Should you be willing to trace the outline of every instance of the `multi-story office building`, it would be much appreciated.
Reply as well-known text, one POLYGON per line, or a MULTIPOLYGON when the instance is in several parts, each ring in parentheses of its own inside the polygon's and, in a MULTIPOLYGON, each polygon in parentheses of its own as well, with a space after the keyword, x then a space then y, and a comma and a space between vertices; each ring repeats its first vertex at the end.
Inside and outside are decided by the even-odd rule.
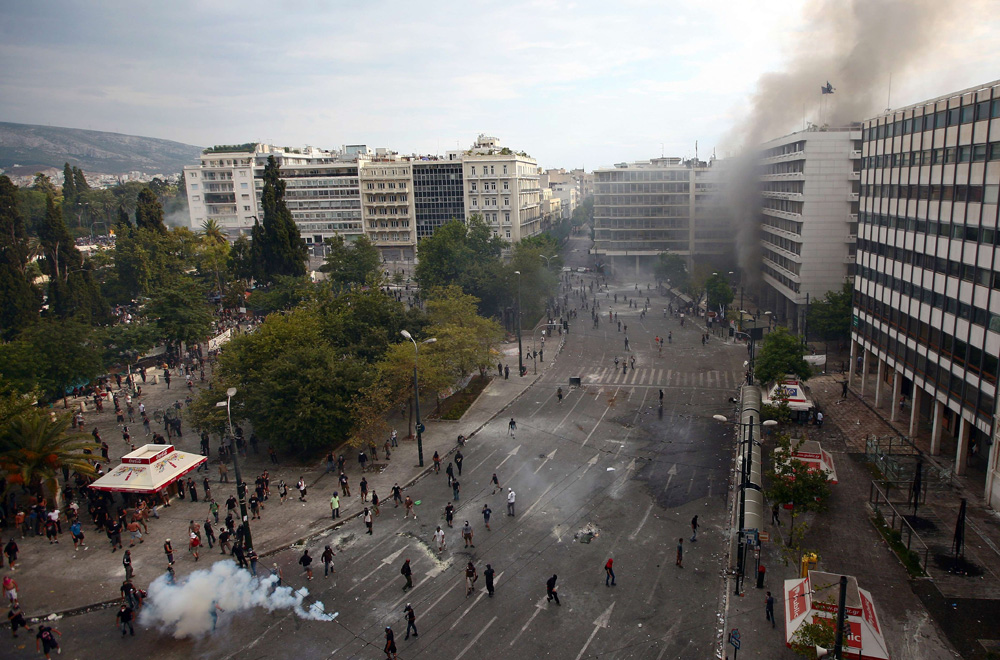
POLYGON ((813 128, 781 137, 763 144, 760 156, 762 286, 760 294, 762 307, 774 311, 777 318, 797 330, 802 328, 808 302, 820 299, 829 291, 838 290, 853 272, 857 223, 861 150, 861 127, 857 126, 840 128, 813 128))
POLYGON ((350 241, 363 234, 359 178, 359 161, 363 163, 368 151, 362 147, 353 147, 354 153, 324 151, 311 147, 303 149, 285 149, 263 144, 248 144, 237 147, 224 147, 208 150, 201 156, 201 164, 184 168, 192 229, 197 229, 207 220, 214 220, 232 237, 249 232, 260 213, 259 199, 263 184, 263 171, 269 156, 273 156, 279 164, 281 177, 286 183, 285 201, 307 244, 322 244, 327 237, 342 235, 350 241))
POLYGON ((458 153, 462 159, 465 200, 466 220, 474 214, 481 215, 496 235, 512 243, 542 232, 541 219, 539 178, 536 161, 525 154, 515 152, 508 148, 502 148, 497 138, 480 135, 476 142, 468 151, 460 152, 450 152, 449 156, 458 153))
POLYGON ((1000 508, 998 469, 997 377, 1000 348, 1000 238, 998 223, 998 191, 1000 187, 1000 80, 896 110, 864 122, 857 262, 851 353, 852 376, 859 371, 861 392, 874 388, 875 406, 889 405, 894 419, 901 415, 899 401, 906 403, 910 434, 923 441, 928 430, 931 454, 954 450, 954 471, 981 480, 988 503, 1000 508))
POLYGON ((667 157, 632 163, 621 163, 613 167, 594 170, 594 255, 614 269, 638 270, 649 265, 662 253, 668 252, 682 256, 690 262, 695 255, 721 255, 732 249, 731 233, 718 193, 718 177, 710 162, 667 157))
POLYGON ((396 261, 412 259, 417 240, 416 217, 413 189, 413 166, 410 161, 394 158, 376 158, 360 167, 364 226, 366 234, 385 259, 396 261))
POLYGON ((463 166, 459 157, 455 156, 448 159, 432 157, 423 157, 413 161, 412 169, 417 239, 432 235, 437 228, 454 219, 465 220, 465 202, 463 166))

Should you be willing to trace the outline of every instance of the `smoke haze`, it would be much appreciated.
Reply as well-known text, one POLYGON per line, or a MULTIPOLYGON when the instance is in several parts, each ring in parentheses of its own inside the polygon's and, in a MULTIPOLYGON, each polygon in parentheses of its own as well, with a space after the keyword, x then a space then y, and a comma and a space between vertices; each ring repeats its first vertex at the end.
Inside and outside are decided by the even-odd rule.
POLYGON ((935 47, 947 41, 947 23, 956 16, 956 3, 944 0, 815 0, 805 7, 806 26, 794 41, 786 69, 761 76, 747 112, 723 140, 724 150, 738 155, 725 164, 725 195, 737 233, 737 260, 749 283, 760 277, 759 217, 760 195, 756 149, 764 142, 804 128, 804 120, 818 125, 842 126, 874 116, 886 108, 890 74, 900 77, 932 55, 935 47), (834 94, 822 94, 820 89, 828 80, 835 89, 834 94))
POLYGON ((140 623, 156 628, 176 638, 200 637, 211 633, 217 624, 212 612, 217 604, 224 612, 216 612, 220 625, 237 613, 256 608, 272 611, 285 609, 294 611, 300 618, 323 621, 332 621, 338 613, 326 613, 322 602, 305 603, 307 589, 294 590, 287 586, 277 586, 278 578, 272 575, 258 579, 232 561, 219 561, 208 570, 198 570, 176 584, 171 584, 165 575, 155 579, 148 589, 148 598, 139 618, 140 623))

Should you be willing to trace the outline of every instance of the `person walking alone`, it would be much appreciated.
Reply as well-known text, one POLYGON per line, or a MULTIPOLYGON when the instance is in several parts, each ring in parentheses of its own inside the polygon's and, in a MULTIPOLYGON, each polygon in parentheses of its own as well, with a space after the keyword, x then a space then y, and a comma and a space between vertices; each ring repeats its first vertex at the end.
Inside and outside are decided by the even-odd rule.
POLYGON ((470 547, 475 548, 475 545, 472 543, 473 539, 473 531, 469 521, 465 521, 465 523, 462 529, 462 536, 465 543, 466 548, 470 547))
POLYGON ((466 584, 467 590, 466 595, 467 599, 474 591, 474 583, 478 578, 478 574, 472 562, 469 561, 465 570, 466 584))
POLYGON ((512 416, 508 424, 509 435, 513 437, 517 428, 516 423, 512 416))
POLYGON ((132 622, 134 615, 133 610, 127 605, 123 603, 116 615, 116 625, 120 626, 122 638, 126 636, 126 627, 131 636, 134 636, 134 630, 132 622))
POLYGON ((683 567, 683 538, 679 538, 677 547, 676 552, 676 560, 675 564, 679 567, 683 567))
POLYGON ((550 602, 554 600, 557 605, 561 605, 558 595, 556 583, 557 579, 557 575, 554 575, 547 580, 546 585, 547 601, 550 602))
POLYGON ((482 512, 486 529, 490 532, 490 519, 492 512, 488 504, 489 503, 484 503, 482 512))
POLYGON ((495 572, 492 568, 490 564, 487 564, 484 573, 485 582, 488 596, 492 598, 494 594, 495 589, 494 584, 494 578, 495 572))
POLYGON ((414 637, 418 637, 418 633, 415 624, 415 613, 410 603, 407 603, 404 609, 404 613, 407 623, 406 635, 405 635, 404 639, 409 639, 411 630, 414 637))
POLYGON ((776 625, 774 611, 774 598, 769 590, 767 591, 765 601, 765 612, 766 620, 771 622, 773 629, 776 625))
POLYGON ((438 552, 440 553, 445 549, 446 545, 445 533, 438 525, 433 537, 435 542, 438 546, 438 552))
POLYGON ((373 535, 372 524, 372 516, 368 508, 365 506, 363 514, 363 520, 367 528, 367 535, 373 535))
POLYGON ((335 554, 331 549, 330 545, 326 545, 324 551, 321 556, 321 560, 324 565, 324 577, 328 577, 329 573, 336 573, 332 565, 335 554))
POLYGON ((405 584, 402 588, 404 592, 413 587, 412 582, 412 570, 410 566, 410 559, 406 559, 400 570, 401 575, 403 575, 405 579, 405 584))
POLYGON ((698 521, 698 517, 696 514, 691 521, 692 535, 690 539, 691 542, 696 542, 697 538, 697 531, 699 527, 698 521))
POLYGON ((615 579, 615 575, 613 569, 613 558, 609 558, 606 563, 605 567, 606 575, 606 586, 616 586, 615 579))
POLYGON ((303 568, 308 580, 312 581, 313 577, 313 572, 311 566, 313 559, 309 554, 308 549, 305 549, 303 554, 298 561, 298 562, 303 568))
POLYGON ((507 497, 507 516, 515 516, 515 493, 509 486, 507 497))

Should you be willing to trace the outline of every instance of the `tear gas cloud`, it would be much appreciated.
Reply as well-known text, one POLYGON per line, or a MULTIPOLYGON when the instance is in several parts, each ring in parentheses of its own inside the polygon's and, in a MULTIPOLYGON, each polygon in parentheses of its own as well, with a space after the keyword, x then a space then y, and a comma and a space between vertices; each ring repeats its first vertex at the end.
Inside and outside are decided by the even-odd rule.
POLYGON ((148 598, 139 618, 140 623, 156 628, 176 638, 201 637, 212 632, 217 623, 221 624, 234 615, 255 608, 262 608, 268 611, 291 610, 302 619, 325 621, 332 621, 338 613, 327 613, 322 602, 307 603, 308 590, 295 590, 287 586, 277 586, 278 578, 272 574, 258 579, 232 561, 219 561, 207 570, 198 570, 173 585, 165 575, 153 581, 148 590, 148 598), (224 612, 214 610, 216 605, 224 612))

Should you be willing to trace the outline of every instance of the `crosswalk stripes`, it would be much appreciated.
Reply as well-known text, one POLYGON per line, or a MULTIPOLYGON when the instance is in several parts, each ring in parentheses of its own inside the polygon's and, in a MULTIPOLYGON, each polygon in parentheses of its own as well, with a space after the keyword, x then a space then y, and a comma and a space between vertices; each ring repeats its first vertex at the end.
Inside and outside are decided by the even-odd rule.
POLYGON ((585 384, 603 384, 672 387, 687 387, 707 389, 731 389, 743 382, 743 374, 733 371, 710 370, 693 372, 683 372, 670 369, 644 368, 635 368, 623 373, 622 368, 603 367, 585 377, 585 384))

